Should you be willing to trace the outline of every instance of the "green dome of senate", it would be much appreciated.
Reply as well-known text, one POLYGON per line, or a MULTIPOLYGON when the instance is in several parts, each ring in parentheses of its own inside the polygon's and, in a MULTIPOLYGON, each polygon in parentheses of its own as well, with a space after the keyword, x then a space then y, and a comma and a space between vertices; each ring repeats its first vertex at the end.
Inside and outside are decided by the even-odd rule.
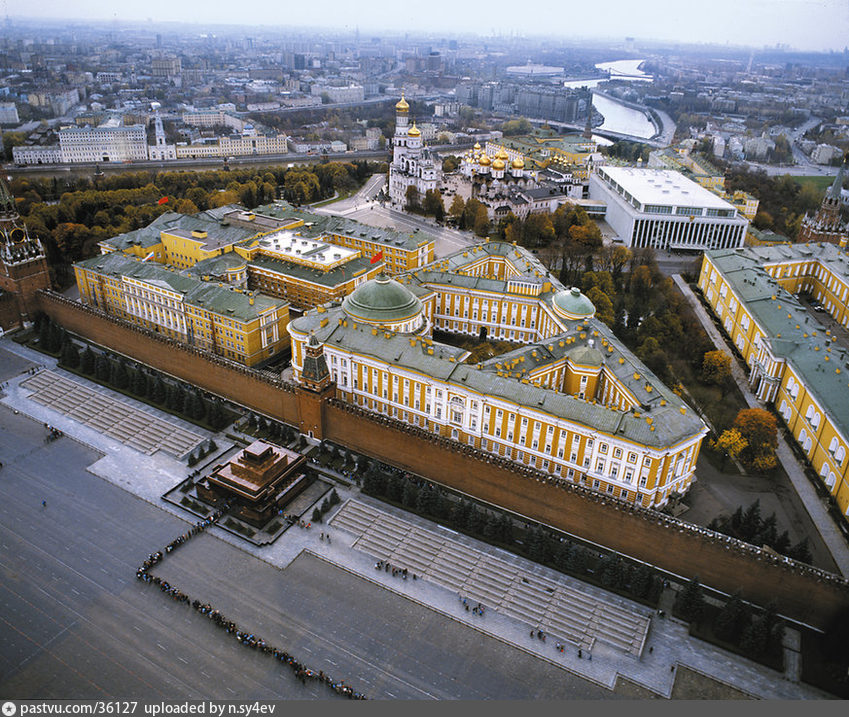
POLYGON ((595 307, 591 301, 575 286, 568 290, 562 290, 556 293, 552 299, 555 311, 557 313, 563 317, 572 320, 578 320, 591 317, 595 314, 595 307))
POLYGON ((343 300, 342 309, 353 318, 367 323, 383 325, 396 324, 420 315, 423 309, 421 302, 411 291, 397 281, 382 275, 361 285, 343 300))

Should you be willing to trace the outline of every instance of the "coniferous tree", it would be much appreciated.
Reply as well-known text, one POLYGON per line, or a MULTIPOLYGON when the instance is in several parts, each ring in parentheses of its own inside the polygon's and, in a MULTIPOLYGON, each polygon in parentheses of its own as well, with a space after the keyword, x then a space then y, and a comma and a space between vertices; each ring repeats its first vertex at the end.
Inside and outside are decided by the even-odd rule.
POLYGON ((496 542, 499 538, 500 528, 497 516, 494 514, 487 513, 483 531, 483 537, 490 541, 496 542))
POLYGON ((716 618, 714 625, 714 631, 719 638, 727 642, 733 642, 735 637, 739 639, 745 620, 747 613, 746 607, 742 600, 740 592, 736 591, 727 602, 716 618))
POLYGON ((499 539, 504 543, 509 545, 512 544, 513 538, 513 525, 512 521, 508 515, 504 513, 502 513, 499 518, 499 539))
POLYGON ((150 392, 150 397, 156 404, 163 404, 166 400, 167 396, 165 384, 160 375, 157 375, 153 382, 150 392))
POLYGON ((80 367, 81 372, 89 376, 94 373, 96 365, 96 358, 94 353, 88 345, 81 356, 80 367))
POLYGON ((216 399, 211 404, 208 416, 208 420, 211 427, 216 430, 222 429, 226 420, 223 408, 220 400, 216 399))
POLYGON ((338 494, 335 488, 333 488, 329 497, 329 501, 331 506, 336 505, 341 502, 338 494))
POLYGON ((104 355, 100 355, 97 359, 96 366, 96 378, 103 383, 109 383, 112 373, 112 361, 104 355))
POLYGON ((642 598, 646 598, 648 594, 651 585, 652 571, 650 567, 644 564, 640 564, 633 570, 630 585, 632 593, 637 597, 642 598))
POLYGON ((130 381, 130 391, 135 395, 141 397, 147 397, 147 378, 144 372, 140 369, 137 369, 131 372, 130 381))
POLYGON ((569 553, 568 570, 577 575, 582 575, 586 573, 589 562, 589 555, 586 549, 579 545, 574 545, 569 553))
POLYGON ((386 498, 391 501, 397 503, 402 502, 404 487, 402 479, 394 475, 392 475, 387 478, 386 489, 386 498))
POLYGON ((76 345, 71 341, 66 341, 62 348, 61 359, 61 363, 66 366, 73 369, 77 368, 80 364, 80 356, 76 345))
POLYGON ((123 390, 128 388, 130 380, 129 372, 125 361, 122 359, 114 364, 111 380, 112 385, 119 389, 123 390))
POLYGON ((705 604, 703 592, 699 582, 698 576, 694 576, 679 594, 675 602, 674 611, 685 620, 691 622, 697 622, 701 616, 704 610, 705 604))
POLYGON ((460 499, 455 502, 452 507, 450 513, 450 521, 455 527, 463 529, 467 526, 467 520, 470 507, 469 503, 465 499, 460 499))
POLYGON ((787 555, 791 542, 789 535, 787 530, 784 530, 776 539, 775 543, 773 546, 776 551, 784 555, 787 555))
POLYGON ((315 507, 312 513, 312 522, 317 523, 322 522, 322 514, 319 508, 315 507))
POLYGON ((754 503, 751 504, 743 514, 739 531, 739 538, 747 542, 752 542, 756 535, 761 525, 760 508, 760 502, 758 498, 754 503))
POLYGON ((809 546, 807 536, 790 549, 788 553, 789 557, 807 564, 811 564, 813 559, 809 546))
POLYGON ((758 657, 764 654, 768 645, 769 637, 769 630, 767 621, 764 615, 754 619, 748 627, 743 632, 740 643, 741 648, 750 655, 754 657, 758 657))

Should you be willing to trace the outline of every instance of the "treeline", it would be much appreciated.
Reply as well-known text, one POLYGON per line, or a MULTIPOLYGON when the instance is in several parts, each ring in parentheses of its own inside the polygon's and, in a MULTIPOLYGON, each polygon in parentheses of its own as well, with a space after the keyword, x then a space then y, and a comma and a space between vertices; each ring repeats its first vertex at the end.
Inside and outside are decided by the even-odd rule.
POLYGON ((759 498, 744 510, 741 505, 730 517, 716 518, 709 523, 708 528, 756 546, 766 546, 781 554, 807 564, 812 564, 813 557, 811 553, 807 537, 793 545, 786 529, 778 534, 777 518, 774 512, 764 519, 761 514, 759 498))
POLYGON ((727 191, 743 190, 757 197, 760 201, 758 212, 753 222, 756 229, 771 230, 795 240, 804 217, 806 213, 814 214, 821 204, 823 192, 809 184, 801 185, 788 175, 777 177, 770 176, 762 171, 753 172, 736 166, 723 165, 726 178, 725 184, 727 191))
POLYGON ((356 188, 381 165, 359 161, 351 163, 331 162, 307 166, 239 169, 224 171, 132 172, 113 176, 92 178, 40 179, 14 178, 9 185, 19 211, 31 234, 40 237, 48 253, 48 262, 56 269, 59 282, 69 278, 68 264, 97 254, 97 243, 111 237, 144 227, 164 213, 171 211, 188 214, 235 203, 251 208, 268 203, 281 196, 296 204, 310 203, 331 197, 337 192, 356 188))

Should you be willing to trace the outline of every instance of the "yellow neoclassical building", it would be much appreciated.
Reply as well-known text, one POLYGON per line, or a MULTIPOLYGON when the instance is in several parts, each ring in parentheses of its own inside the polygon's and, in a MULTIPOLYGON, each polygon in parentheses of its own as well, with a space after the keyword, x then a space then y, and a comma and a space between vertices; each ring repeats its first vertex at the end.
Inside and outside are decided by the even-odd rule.
POLYGON ((222 282, 243 289, 256 290, 285 300, 298 308, 309 308, 347 295, 364 281, 375 278, 382 270, 394 273, 412 270, 434 260, 435 239, 420 231, 403 232, 371 227, 349 219, 314 214, 298 209, 284 202, 277 202, 251 211, 232 205, 191 215, 166 213, 144 228, 102 241, 99 245, 102 253, 120 252, 143 261, 162 264, 207 281, 222 282))
POLYGON ((844 250, 831 244, 802 244, 715 251, 705 253, 698 284, 732 341, 750 368, 750 382, 757 397, 774 405, 825 485, 834 497, 842 514, 849 515, 849 378, 849 354, 836 339, 796 298, 797 293, 806 293, 819 300, 834 319, 844 326, 849 326, 846 303, 849 298, 849 257, 844 250))
POLYGON ((74 269, 82 301, 99 308, 109 314, 151 330, 173 339, 250 366, 270 358, 286 347, 288 340, 289 304, 284 301, 217 282, 204 282, 153 262, 143 262, 119 252, 113 252, 76 263, 74 269))
POLYGON ((673 492, 684 493, 692 483, 700 445, 707 429, 696 413, 666 387, 594 317, 595 307, 578 289, 562 287, 528 251, 510 244, 488 241, 393 279, 384 277, 365 283, 343 301, 316 307, 291 323, 293 378, 301 382, 309 342, 313 353, 320 346, 339 399, 550 474, 555 479, 578 483, 637 505, 662 507, 673 492), (485 335, 515 343, 515 350, 478 363, 468 363, 469 351, 432 339, 433 329, 469 336, 485 335))

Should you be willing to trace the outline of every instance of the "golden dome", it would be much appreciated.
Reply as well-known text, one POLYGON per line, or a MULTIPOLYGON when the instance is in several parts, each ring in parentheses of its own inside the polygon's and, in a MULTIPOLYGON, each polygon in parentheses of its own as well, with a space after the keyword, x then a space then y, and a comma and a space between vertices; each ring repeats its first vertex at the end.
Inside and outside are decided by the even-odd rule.
POLYGON ((509 155, 503 147, 501 147, 497 153, 496 157, 501 160, 505 160, 509 159, 509 155))
POLYGON ((408 136, 413 137, 419 137, 421 134, 420 130, 416 127, 415 122, 408 132, 408 136))
POLYGON ((477 141, 474 146, 475 151, 476 150, 480 150, 481 148, 481 146, 477 141))
POLYGON ((493 161, 492 166, 493 170, 504 170, 505 166, 505 164, 503 160, 499 158, 497 158, 493 161))
POLYGON ((480 157, 479 161, 480 165, 484 166, 488 166, 492 163, 488 155, 484 152, 480 157))
POLYGON ((409 105, 406 101, 402 92, 402 97, 400 101, 395 106, 397 112, 409 112, 409 105))
POLYGON ((512 161, 512 168, 515 169, 524 169, 525 166, 524 162, 521 157, 518 157, 512 161))

